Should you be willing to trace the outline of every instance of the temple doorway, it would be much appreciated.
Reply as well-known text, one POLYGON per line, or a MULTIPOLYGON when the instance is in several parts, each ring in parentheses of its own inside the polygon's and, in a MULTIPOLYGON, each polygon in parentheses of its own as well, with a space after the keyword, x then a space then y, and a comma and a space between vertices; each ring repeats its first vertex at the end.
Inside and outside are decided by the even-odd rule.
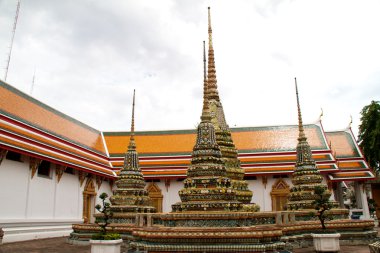
POLYGON ((95 208, 95 199, 96 195, 95 186, 93 181, 92 178, 88 178, 83 192, 83 217, 84 223, 92 223, 94 222, 94 218, 93 216, 95 208))
POLYGON ((278 179, 272 187, 271 195, 272 203, 272 211, 280 211, 285 210, 285 207, 288 200, 288 196, 290 191, 290 187, 289 186, 283 179, 278 179))
POLYGON ((147 187, 148 194, 152 201, 152 205, 156 208, 156 212, 162 212, 162 208, 163 196, 161 190, 158 186, 158 185, 153 182, 151 182, 147 187))

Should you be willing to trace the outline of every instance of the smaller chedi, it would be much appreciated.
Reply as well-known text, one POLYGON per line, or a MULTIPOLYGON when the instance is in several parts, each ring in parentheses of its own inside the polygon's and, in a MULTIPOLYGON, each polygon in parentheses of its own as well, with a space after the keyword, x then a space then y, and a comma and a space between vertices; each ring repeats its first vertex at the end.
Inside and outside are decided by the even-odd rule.
MULTIPOLYGON (((295 168, 295 172, 293 173, 292 180, 293 186, 290 191, 290 194, 288 198, 287 207, 288 210, 306 210, 310 209, 314 210, 314 200, 315 202, 314 190, 316 186, 320 186, 324 188, 326 194, 331 195, 330 191, 327 189, 327 185, 323 182, 323 178, 318 169, 317 168, 315 160, 312 158, 312 154, 311 149, 304 131, 300 106, 299 99, 297 83, 295 78, 296 95, 297 99, 299 132, 298 143, 296 148, 297 158, 295 168)), ((337 203, 335 202, 332 204, 337 208, 337 203)))
POLYGON ((155 208, 151 205, 151 200, 146 189, 145 188, 146 184, 144 180, 143 175, 139 166, 138 155, 136 149, 136 145, 134 137, 134 119, 135 97, 135 90, 134 92, 133 99, 132 114, 131 131, 130 140, 127 151, 125 155, 123 168, 121 170, 118 178, 116 182, 117 189, 113 191, 113 195, 110 199, 111 203, 111 210, 115 213, 148 213, 155 212, 155 208))

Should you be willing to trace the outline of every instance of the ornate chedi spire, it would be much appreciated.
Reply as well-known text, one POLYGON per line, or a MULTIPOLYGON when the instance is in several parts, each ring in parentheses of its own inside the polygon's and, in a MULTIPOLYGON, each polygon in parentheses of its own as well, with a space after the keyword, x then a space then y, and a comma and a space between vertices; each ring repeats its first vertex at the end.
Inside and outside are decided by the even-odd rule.
POLYGON ((226 122, 223 107, 218 93, 217 84, 215 62, 212 38, 211 16, 210 11, 210 7, 208 7, 208 36, 209 40, 208 59, 208 65, 207 82, 208 86, 207 93, 211 119, 215 129, 217 142, 220 147, 222 154, 222 158, 225 163, 227 175, 232 181, 232 187, 236 189, 238 200, 247 204, 251 202, 253 192, 248 189, 248 183, 242 179, 244 179, 244 170, 240 167, 240 162, 237 157, 238 153, 233 142, 230 129, 226 122))
POLYGON ((132 111, 131 132, 130 139, 127 151, 125 155, 123 168, 121 170, 118 178, 116 181, 117 189, 112 193, 114 194, 110 199, 112 204, 110 209, 115 212, 137 212, 142 213, 151 212, 155 212, 155 208, 151 204, 151 200, 145 188, 146 185, 140 168, 139 167, 138 154, 136 150, 136 145, 134 135, 135 135, 134 128, 134 120, 135 98, 135 92, 134 90, 133 99, 132 111))
MULTIPOLYGON (((184 181, 184 188, 178 192, 182 201, 171 206, 174 212, 199 211, 236 211, 242 209, 242 203, 236 200, 236 192, 231 186, 231 179, 226 176, 226 171, 219 146, 216 141, 214 127, 211 121, 211 116, 209 110, 207 83, 206 77, 204 74, 204 92, 202 113, 201 117, 201 121, 197 129, 197 136, 196 143, 193 149, 191 164, 188 169, 187 173, 187 177, 184 181)), ((204 69, 205 67, 205 52, 204 54, 204 69)))
POLYGON ((296 148, 297 158, 294 172, 292 178, 293 187, 291 189, 287 205, 287 209, 293 210, 310 209, 314 209, 313 203, 315 199, 314 192, 315 186, 323 186, 327 191, 327 185, 322 183, 323 179, 321 175, 316 166, 315 160, 312 158, 312 154, 311 149, 306 137, 303 124, 299 99, 297 83, 295 78, 295 84, 297 101, 298 115, 298 126, 299 132, 298 143, 296 148))

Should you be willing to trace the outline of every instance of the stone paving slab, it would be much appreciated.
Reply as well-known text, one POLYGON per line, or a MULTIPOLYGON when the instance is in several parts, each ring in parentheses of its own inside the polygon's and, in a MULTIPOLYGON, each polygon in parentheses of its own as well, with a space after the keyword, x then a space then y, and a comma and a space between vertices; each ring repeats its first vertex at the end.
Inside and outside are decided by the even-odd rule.
MULTIPOLYGON (((340 246, 340 253, 370 253, 369 246, 367 245, 364 245, 360 246, 340 246)), ((293 252, 294 253, 315 253, 315 251, 313 247, 307 247, 309 248, 294 249, 293 252)))
POLYGON ((85 246, 81 245, 82 246, 68 244, 66 241, 68 237, 59 237, 57 238, 52 238, 35 240, 29 241, 9 243, 0 245, 0 253, 59 253, 90 253, 90 245, 85 246))
MULTIPOLYGON (((57 253, 90 253, 90 246, 76 245, 71 245, 66 242, 67 237, 61 237, 57 238, 42 239, 22 242, 9 243, 0 245, 0 253, 57 253)), ((341 250, 340 253, 370 253, 369 248, 366 244, 361 246, 341 246, 341 250)), ((316 253, 312 247, 307 247, 309 248, 294 249, 292 253, 316 253)))

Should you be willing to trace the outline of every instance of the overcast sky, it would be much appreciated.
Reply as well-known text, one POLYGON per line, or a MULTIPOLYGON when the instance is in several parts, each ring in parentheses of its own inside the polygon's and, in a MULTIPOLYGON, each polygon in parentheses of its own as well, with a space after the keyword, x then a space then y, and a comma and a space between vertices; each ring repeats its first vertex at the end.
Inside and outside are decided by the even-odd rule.
MULTIPOLYGON (((23 0, 21 5, 7 81, 11 85, 30 95, 34 70, 35 82, 32 96, 56 109, 97 129, 108 131, 129 131, 133 89, 136 89, 136 130, 193 129, 200 120, 203 78, 202 61, 202 41, 207 39, 207 6, 211 6, 212 23, 218 85, 228 124, 232 127, 297 124, 297 117, 294 78, 297 76, 304 123, 313 123, 318 119, 323 107, 322 124, 326 130, 340 130, 346 128, 353 116, 353 132, 357 134, 361 108, 374 100, 380 100, 380 1, 319 0, 267 1, 240 0, 230 1, 158 0, 144 1, 111 0, 106 1, 84 0, 23 0)), ((0 0, 0 79, 3 80, 17 0, 0 0)))

